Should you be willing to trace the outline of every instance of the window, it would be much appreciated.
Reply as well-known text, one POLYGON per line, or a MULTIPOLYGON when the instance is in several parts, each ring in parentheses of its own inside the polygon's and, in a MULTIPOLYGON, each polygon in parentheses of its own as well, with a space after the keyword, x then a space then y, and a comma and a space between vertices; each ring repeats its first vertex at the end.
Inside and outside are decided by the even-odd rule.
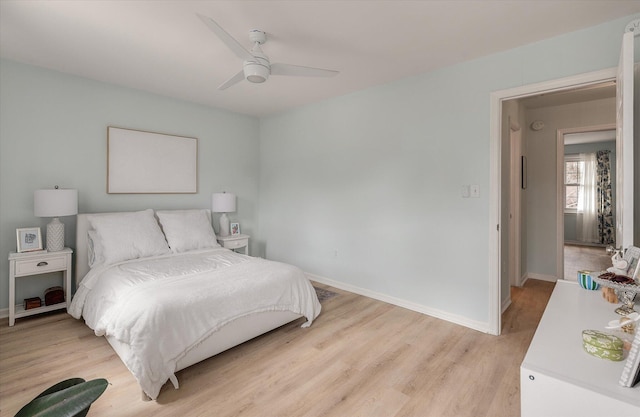
POLYGON ((565 158, 564 180, 565 196, 565 212, 578 212, 580 208, 580 197, 583 192, 585 162, 581 159, 579 155, 566 155, 565 158))

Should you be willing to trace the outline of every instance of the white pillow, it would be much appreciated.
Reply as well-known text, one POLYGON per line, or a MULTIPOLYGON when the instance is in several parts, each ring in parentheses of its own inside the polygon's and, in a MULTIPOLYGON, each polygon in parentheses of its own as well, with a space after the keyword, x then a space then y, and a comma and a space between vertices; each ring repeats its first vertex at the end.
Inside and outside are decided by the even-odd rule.
POLYGON ((100 265, 104 263, 103 253, 104 251, 101 244, 100 240, 95 230, 90 230, 87 232, 88 256, 88 264, 90 268, 100 265))
POLYGON ((177 253, 200 249, 210 248, 220 246, 217 242, 215 234, 211 224, 210 212, 204 208, 197 210, 181 210, 159 211, 156 212, 165 235, 172 252, 177 253))
POLYGON ((166 254, 171 252, 151 209, 135 212, 113 213, 87 216, 89 223, 95 231, 100 244, 93 240, 94 260, 99 260, 103 259, 105 264, 112 264, 128 260, 166 254))

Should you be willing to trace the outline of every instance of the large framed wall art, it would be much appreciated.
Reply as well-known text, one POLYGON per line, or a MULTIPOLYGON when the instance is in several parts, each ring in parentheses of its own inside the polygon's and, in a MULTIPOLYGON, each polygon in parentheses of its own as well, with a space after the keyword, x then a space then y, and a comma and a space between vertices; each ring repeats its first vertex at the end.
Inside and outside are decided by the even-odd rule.
POLYGON ((114 194, 155 193, 197 193, 197 138, 178 136, 109 126, 107 130, 107 193, 114 194))

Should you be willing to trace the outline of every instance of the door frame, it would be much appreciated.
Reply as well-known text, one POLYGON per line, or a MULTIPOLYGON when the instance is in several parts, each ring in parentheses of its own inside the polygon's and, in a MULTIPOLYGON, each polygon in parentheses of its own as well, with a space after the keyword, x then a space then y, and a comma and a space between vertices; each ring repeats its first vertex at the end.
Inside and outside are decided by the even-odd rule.
POLYGON ((502 245, 500 232, 502 191, 501 182, 502 178, 501 165, 501 148, 502 110, 503 101, 528 97, 546 93, 564 91, 587 86, 616 79, 617 67, 553 80, 496 91, 490 94, 490 174, 489 213, 490 217, 489 228, 489 333, 496 335, 501 334, 501 286, 502 280, 500 264, 501 245, 502 245))
POLYGON ((610 124, 606 124, 573 128, 557 129, 556 147, 557 165, 557 185, 557 192, 556 196, 557 200, 556 206, 557 210, 556 216, 557 232, 556 236, 557 252, 557 264, 556 277, 566 279, 564 276, 564 183, 564 138, 565 134, 607 131, 616 130, 616 122, 610 124))
POLYGON ((510 200, 508 217, 509 225, 509 235, 510 243, 508 253, 509 253, 508 266, 509 281, 511 286, 522 286, 521 263, 521 221, 522 217, 521 204, 521 194, 523 183, 522 175, 523 171, 521 164, 521 156, 523 155, 522 136, 522 130, 519 124, 509 119, 509 139, 510 159, 509 163, 510 171, 510 185, 509 196, 510 200))

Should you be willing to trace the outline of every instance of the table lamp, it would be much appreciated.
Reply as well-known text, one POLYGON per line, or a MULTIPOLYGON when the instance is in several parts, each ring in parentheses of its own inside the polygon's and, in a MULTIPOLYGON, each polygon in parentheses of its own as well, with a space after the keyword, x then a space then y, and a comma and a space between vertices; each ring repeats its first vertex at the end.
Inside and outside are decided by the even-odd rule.
POLYGON ((64 247, 64 224, 59 221, 59 217, 63 216, 76 215, 78 203, 77 190, 73 189, 59 189, 57 185, 54 189, 35 190, 34 195, 34 215, 37 217, 51 217, 54 219, 47 225, 46 240, 46 249, 51 252, 61 251, 64 247))
POLYGON ((212 211, 218 213, 222 213, 220 220, 220 229, 219 236, 229 236, 229 220, 225 213, 236 212, 236 196, 231 193, 221 192, 223 193, 213 193, 212 198, 212 211))

